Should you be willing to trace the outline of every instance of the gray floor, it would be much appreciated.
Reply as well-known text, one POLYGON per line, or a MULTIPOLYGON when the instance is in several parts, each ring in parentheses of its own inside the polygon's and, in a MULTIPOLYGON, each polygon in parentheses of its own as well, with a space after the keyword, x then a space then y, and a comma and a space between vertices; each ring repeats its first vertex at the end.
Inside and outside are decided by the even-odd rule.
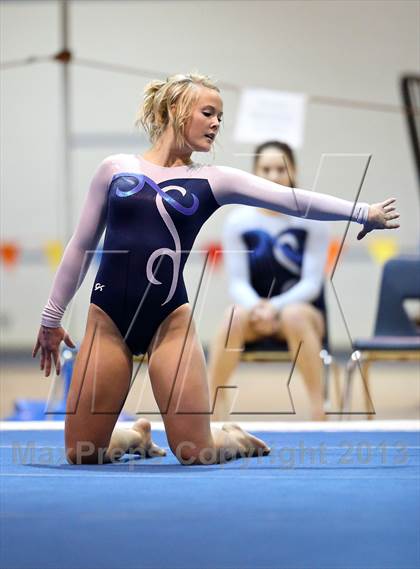
MULTIPOLYGON (((304 384, 298 370, 292 375, 288 391, 287 384, 290 372, 290 364, 270 363, 241 363, 229 385, 238 387, 227 392, 235 414, 225 419, 242 420, 307 420, 310 416, 309 403, 304 384)), ((370 394, 376 413, 374 417, 378 419, 419 419, 420 385, 419 362, 390 362, 372 364, 370 375, 370 394)), ((38 399, 47 399, 55 394, 59 399, 62 388, 62 378, 46 378, 41 374, 36 360, 7 356, 2 359, 0 386, 0 419, 6 418, 12 413, 15 400, 19 398, 38 399)), ((160 419, 151 389, 146 365, 140 369, 123 409, 128 413, 146 416, 153 420, 160 419)), ((352 411, 358 413, 364 410, 363 383, 359 374, 356 374, 353 396, 352 411)), ((332 411, 339 411, 339 406, 336 385, 332 384, 332 411)), ((343 373, 337 388, 341 391, 343 383, 343 373)), ((348 419, 360 419, 365 417, 356 414, 348 419)), ((339 418, 333 414, 332 419, 339 418)))

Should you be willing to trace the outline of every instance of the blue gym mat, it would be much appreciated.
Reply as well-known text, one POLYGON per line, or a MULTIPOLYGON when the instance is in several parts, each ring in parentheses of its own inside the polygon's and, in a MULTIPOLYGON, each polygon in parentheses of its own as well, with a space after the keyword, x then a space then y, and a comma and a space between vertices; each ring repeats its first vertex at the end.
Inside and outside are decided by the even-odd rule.
MULTIPOLYGON (((70 466, 63 459, 63 431, 3 431, 1 435, 1 569, 8 569, 392 569, 417 569, 420 565, 420 495, 419 432, 256 432, 273 447, 271 456, 235 461, 222 465, 182 467, 169 451, 167 457, 145 460, 127 455, 118 463, 106 465, 70 466)), ((160 445, 168 447, 164 432, 154 432, 154 439, 160 445)))

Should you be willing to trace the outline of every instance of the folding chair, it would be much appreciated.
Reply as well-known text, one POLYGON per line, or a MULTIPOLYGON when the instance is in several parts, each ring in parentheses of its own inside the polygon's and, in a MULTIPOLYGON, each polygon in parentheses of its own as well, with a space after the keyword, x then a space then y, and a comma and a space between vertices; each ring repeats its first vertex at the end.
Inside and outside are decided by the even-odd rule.
POLYGON ((365 390, 365 407, 367 416, 370 420, 375 412, 369 411, 372 407, 369 391, 369 385, 368 374, 371 363, 375 361, 411 361, 420 359, 420 330, 417 324, 410 319, 403 306, 404 301, 410 299, 420 299, 420 256, 401 256, 390 260, 384 265, 374 335, 371 339, 356 339, 353 343, 353 351, 346 365, 346 379, 341 409, 343 413, 350 413, 351 393, 355 368, 359 367, 365 390))

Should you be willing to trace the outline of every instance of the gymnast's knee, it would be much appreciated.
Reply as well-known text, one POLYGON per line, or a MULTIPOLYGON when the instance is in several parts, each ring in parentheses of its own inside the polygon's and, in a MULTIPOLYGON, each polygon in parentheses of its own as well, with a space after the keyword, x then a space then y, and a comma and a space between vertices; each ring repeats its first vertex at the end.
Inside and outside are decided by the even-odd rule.
POLYGON ((91 441, 77 441, 71 446, 66 446, 65 453, 67 461, 71 465, 94 464, 102 464, 110 462, 108 455, 106 454, 107 448, 96 445, 91 441))
POLYGON ((239 305, 230 305, 225 311, 223 320, 224 324, 223 323, 224 332, 228 332, 230 336, 237 336, 241 337, 244 335, 244 331, 249 319, 249 311, 243 307, 239 305))
POLYGON ((296 329, 304 328, 307 324, 310 319, 311 315, 311 308, 308 304, 302 303, 295 303, 293 304, 287 305, 282 309, 281 314, 281 320, 284 325, 289 328, 296 329))

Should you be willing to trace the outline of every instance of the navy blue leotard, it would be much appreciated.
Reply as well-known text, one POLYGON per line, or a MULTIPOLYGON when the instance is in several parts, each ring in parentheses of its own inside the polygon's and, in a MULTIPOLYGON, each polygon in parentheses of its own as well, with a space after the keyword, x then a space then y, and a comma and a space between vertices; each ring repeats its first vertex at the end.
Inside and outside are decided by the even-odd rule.
POLYGON ((321 310, 325 309, 323 290, 324 274, 327 259, 329 239, 328 227, 326 223, 277 214, 254 208, 241 207, 235 210, 229 215, 224 225, 223 238, 224 253, 229 279, 229 289, 234 302, 251 310, 263 298, 270 298, 272 305, 280 311, 287 305, 303 302, 311 303, 321 310))
POLYGON ((160 323, 175 309, 188 301, 183 275, 183 269, 195 239, 202 225, 219 206, 212 193, 208 180, 180 178, 166 180, 158 184, 149 177, 141 174, 122 172, 114 175, 110 185, 104 251, 91 295, 91 301, 107 313, 117 326, 133 354, 145 353, 152 338, 160 323))
POLYGON ((135 155, 117 154, 105 158, 95 172, 75 232, 67 245, 41 318, 41 324, 50 327, 58 327, 68 304, 74 296, 85 276, 101 235, 106 230, 101 261, 92 289, 91 302, 106 312, 115 323, 133 354, 145 353, 153 336, 164 319, 177 308, 188 301, 183 276, 183 269, 197 234, 204 223, 218 207, 225 204, 238 203, 271 209, 294 216, 323 220, 352 220, 363 224, 368 217, 368 203, 356 203, 324 194, 281 186, 235 168, 195 164, 173 167, 161 167, 135 155))
MULTIPOLYGON (((302 268, 305 244, 307 236, 307 230, 294 228, 284 231, 276 236, 278 242, 276 244, 269 234, 259 230, 250 230, 245 232, 242 237, 250 252, 249 263, 251 278, 251 285, 260 297, 265 298, 278 296, 298 283, 302 268), (276 248, 288 262, 285 264, 278 262, 272 249, 276 248), (297 244, 296 248, 290 246, 289 240, 281 242, 282 238, 292 238, 297 244), (290 266, 295 267, 299 272, 292 271, 290 266)), ((325 308, 323 293, 323 288, 316 297, 310 300, 314 305, 321 309, 325 308)))

